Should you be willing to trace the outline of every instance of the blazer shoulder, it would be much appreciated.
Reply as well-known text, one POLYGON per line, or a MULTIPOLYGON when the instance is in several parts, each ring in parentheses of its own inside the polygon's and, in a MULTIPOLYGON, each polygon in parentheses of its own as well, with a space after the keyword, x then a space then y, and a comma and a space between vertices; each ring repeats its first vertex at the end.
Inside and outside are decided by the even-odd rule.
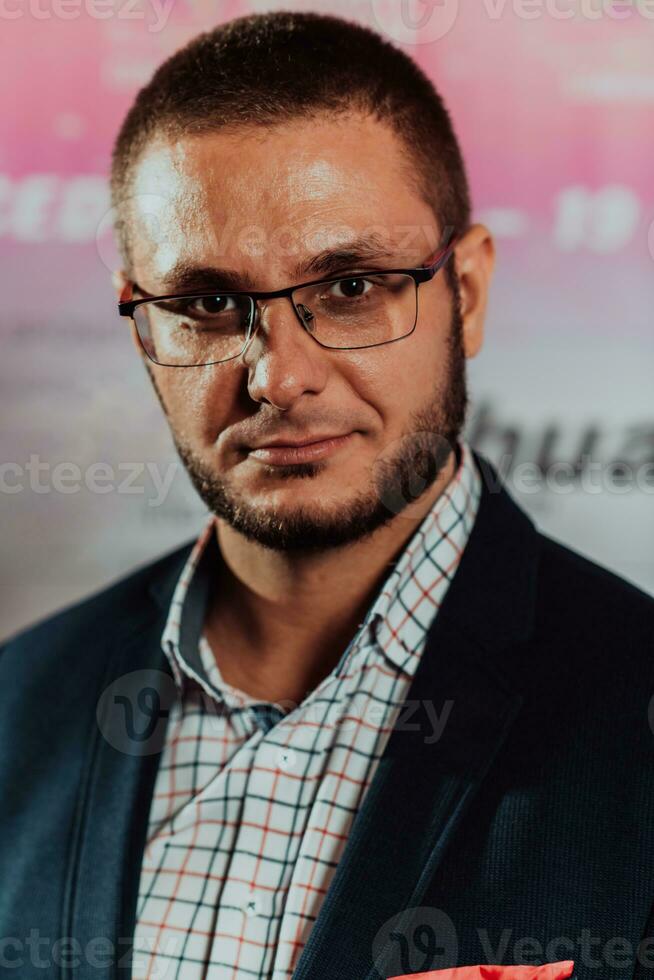
POLYGON ((617 602, 632 603, 641 608, 645 614, 654 612, 654 597, 638 586, 606 567, 543 533, 538 531, 541 554, 541 569, 544 574, 561 579, 565 578, 565 584, 569 587, 576 585, 590 591, 594 597, 604 594, 617 602))
POLYGON ((610 647, 626 657, 631 653, 654 664, 654 597, 611 570, 538 531, 539 543, 539 566, 536 608, 540 631, 551 634, 553 628, 558 633, 565 632, 570 643, 583 639, 583 645, 588 650, 593 643, 598 650, 610 647))
POLYGON ((152 560, 141 563, 128 572, 80 599, 74 601, 43 617, 5 638, 0 645, 0 654, 11 649, 16 650, 55 644, 60 640, 83 635, 88 631, 97 634, 122 618, 140 613, 144 606, 154 604, 148 593, 149 587, 154 581, 167 577, 181 569, 196 540, 192 539, 152 560))

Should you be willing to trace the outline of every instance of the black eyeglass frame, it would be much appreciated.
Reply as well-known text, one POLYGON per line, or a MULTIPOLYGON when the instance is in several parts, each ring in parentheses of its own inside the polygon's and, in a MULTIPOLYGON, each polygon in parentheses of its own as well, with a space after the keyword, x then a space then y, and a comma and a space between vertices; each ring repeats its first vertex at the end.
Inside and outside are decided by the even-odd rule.
MULTIPOLYGON (((425 266, 409 269, 379 269, 350 272, 339 276, 313 280, 297 284, 274 291, 258 291, 254 292, 227 290, 218 290, 154 296, 148 295, 136 300, 123 298, 127 293, 142 292, 135 283, 127 283, 118 305, 119 316, 132 318, 136 308, 147 303, 166 300, 185 299, 199 299, 209 297, 247 297, 252 300, 250 320, 244 345, 239 352, 225 359, 197 365, 179 365, 161 364, 152 358, 153 362, 160 366, 173 367, 184 367, 207 366, 211 364, 227 363, 243 354, 253 337, 253 327, 257 319, 257 300, 271 299, 281 297, 289 297, 301 325, 321 347, 331 350, 348 350, 365 349, 396 342, 409 336, 415 331, 418 317, 418 288, 423 282, 431 281, 449 259, 460 237, 455 236, 446 247, 434 256, 432 263, 427 257, 425 266), (401 274, 412 277, 416 285, 416 316, 412 329, 400 337, 376 343, 351 347, 332 347, 322 343, 312 334, 306 321, 298 309, 293 297, 293 292, 313 285, 328 284, 375 275, 390 275, 401 274)), ((147 356, 151 357, 144 346, 137 328, 137 333, 147 356)))

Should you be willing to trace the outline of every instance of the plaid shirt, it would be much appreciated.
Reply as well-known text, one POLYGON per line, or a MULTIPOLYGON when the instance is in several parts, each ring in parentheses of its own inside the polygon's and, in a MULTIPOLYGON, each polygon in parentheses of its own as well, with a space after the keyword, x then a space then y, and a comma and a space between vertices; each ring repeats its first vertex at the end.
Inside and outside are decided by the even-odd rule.
POLYGON ((350 832, 418 666, 427 633, 455 573, 477 513, 482 483, 469 446, 460 442, 456 475, 414 532, 336 667, 293 711, 253 698, 225 682, 202 630, 212 573, 221 559, 213 514, 193 547, 175 589, 162 640, 180 695, 172 706, 151 805, 146 846, 141 869, 134 940, 133 977, 160 980, 208 978, 290 978, 322 905, 350 832))

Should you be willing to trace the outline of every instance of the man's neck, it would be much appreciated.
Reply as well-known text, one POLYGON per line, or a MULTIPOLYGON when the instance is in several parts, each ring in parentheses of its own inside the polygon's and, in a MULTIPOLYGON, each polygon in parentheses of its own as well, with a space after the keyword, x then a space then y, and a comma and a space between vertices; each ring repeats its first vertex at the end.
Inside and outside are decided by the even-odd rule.
POLYGON ((334 667, 357 630, 382 585, 416 529, 451 480, 457 467, 454 454, 420 506, 412 505, 410 519, 401 514, 366 539, 316 555, 298 557, 262 547, 244 537, 220 520, 216 520, 216 532, 223 562, 215 578, 204 629, 225 681, 249 694, 269 700, 289 699, 298 704, 334 667))

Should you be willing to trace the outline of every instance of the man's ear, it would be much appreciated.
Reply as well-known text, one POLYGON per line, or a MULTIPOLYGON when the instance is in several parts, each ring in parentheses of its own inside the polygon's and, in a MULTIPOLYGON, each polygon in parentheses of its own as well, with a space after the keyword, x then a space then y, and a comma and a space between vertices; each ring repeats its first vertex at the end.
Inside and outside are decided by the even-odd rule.
POLYGON ((489 287, 494 268, 495 252, 494 242, 490 232, 484 225, 474 224, 456 246, 456 267, 459 280, 465 354, 467 358, 474 357, 480 349, 483 341, 484 325, 489 287))
POLYGON ((111 274, 112 282, 115 291, 118 299, 119 299, 122 292, 127 282, 127 276, 123 269, 114 269, 111 274))

